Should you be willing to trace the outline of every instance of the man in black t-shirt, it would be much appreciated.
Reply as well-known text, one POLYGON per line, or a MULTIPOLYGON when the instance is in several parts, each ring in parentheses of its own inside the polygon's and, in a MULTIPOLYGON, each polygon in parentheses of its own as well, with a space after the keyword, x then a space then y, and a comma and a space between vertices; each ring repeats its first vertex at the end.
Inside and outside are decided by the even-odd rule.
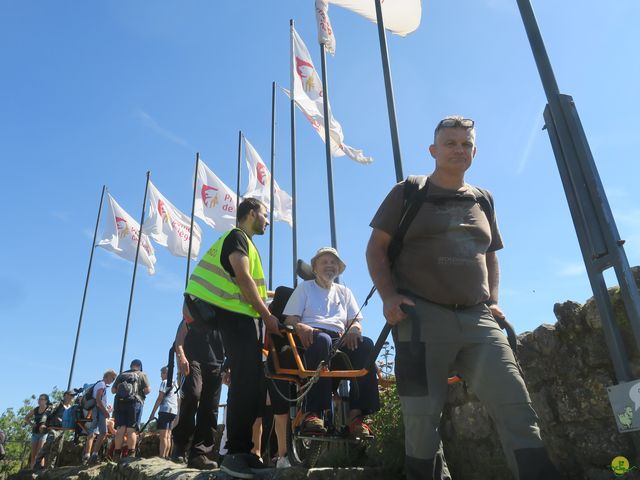
POLYGON ((220 333, 215 327, 214 318, 208 318, 209 322, 194 322, 191 317, 186 317, 180 323, 176 337, 175 346, 181 372, 186 377, 182 386, 182 399, 180 404, 178 422, 172 432, 173 442, 172 460, 180 462, 184 461, 187 445, 191 445, 189 452, 189 466, 202 469, 215 468, 215 463, 207 458, 213 447, 217 425, 217 417, 221 388, 220 370, 224 359, 224 353, 220 333))

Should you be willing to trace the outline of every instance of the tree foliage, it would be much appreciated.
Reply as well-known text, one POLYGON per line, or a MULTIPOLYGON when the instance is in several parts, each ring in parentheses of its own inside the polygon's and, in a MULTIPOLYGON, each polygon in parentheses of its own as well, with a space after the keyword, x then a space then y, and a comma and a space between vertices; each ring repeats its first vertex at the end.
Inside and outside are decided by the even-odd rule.
MULTIPOLYGON (((22 406, 16 410, 13 408, 6 409, 0 416, 0 429, 6 434, 6 442, 5 444, 6 456, 4 460, 0 462, 0 479, 4 479, 11 474, 16 472, 28 465, 30 453, 31 431, 32 425, 23 423, 28 412, 34 409, 36 405, 36 396, 35 394, 24 400, 22 406)), ((54 404, 62 400, 64 391, 54 386, 51 393, 49 394, 51 402, 54 404)))

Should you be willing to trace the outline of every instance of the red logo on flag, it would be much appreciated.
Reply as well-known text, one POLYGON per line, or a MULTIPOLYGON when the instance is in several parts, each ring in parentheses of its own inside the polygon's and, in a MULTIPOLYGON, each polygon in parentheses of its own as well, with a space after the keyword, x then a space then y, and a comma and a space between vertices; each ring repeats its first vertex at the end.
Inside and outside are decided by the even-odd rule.
POLYGON ((206 207, 210 208, 214 208, 219 202, 218 193, 217 195, 218 190, 217 188, 203 184, 201 191, 201 197, 203 202, 206 207))
POLYGON ((129 235, 129 230, 128 226, 127 221, 123 218, 116 216, 115 218, 116 222, 116 226, 119 238, 124 238, 129 235))
POLYGON ((259 182, 263 185, 264 185, 268 175, 266 168, 266 167, 263 163, 259 162, 258 161, 256 168, 257 178, 259 182))
POLYGON ((159 198, 157 207, 159 213, 162 218, 164 223, 169 223, 170 221, 170 216, 167 210, 165 203, 160 199, 159 198))
MULTIPOLYGON (((316 88, 314 81, 314 66, 310 63, 296 56, 295 58, 296 66, 296 71, 301 79, 303 86, 304 90, 308 92, 315 90, 316 88)), ((322 90, 318 91, 319 96, 322 96, 322 90)))

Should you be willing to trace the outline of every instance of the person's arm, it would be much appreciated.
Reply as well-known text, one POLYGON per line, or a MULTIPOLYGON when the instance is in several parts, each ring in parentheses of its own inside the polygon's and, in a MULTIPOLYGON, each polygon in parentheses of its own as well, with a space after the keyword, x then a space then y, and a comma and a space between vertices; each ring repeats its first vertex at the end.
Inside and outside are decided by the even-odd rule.
POLYGON ((505 318, 505 314, 498 305, 499 297, 499 282, 500 278, 499 265, 497 254, 494 250, 486 253, 486 261, 488 276, 489 290, 490 296, 489 303, 489 307, 494 317, 505 318))
POLYGON ((285 325, 290 325, 294 327, 296 334, 299 338, 302 344, 305 349, 309 348, 313 343, 313 336, 314 328, 308 325, 301 322, 301 317, 297 315, 288 315, 285 320, 285 325))
POLYGON ((190 374, 189 362, 184 351, 184 343, 186 336, 188 332, 188 327, 184 319, 181 322, 177 331, 174 343, 175 347, 175 353, 178 365, 179 370, 182 375, 187 376, 190 374))
POLYGON ((149 419, 155 418, 154 417, 155 413, 164 399, 165 395, 165 392, 161 391, 159 393, 156 401, 149 417, 149 419))
POLYGON ((391 268, 388 258, 387 252, 392 238, 391 235, 380 229, 374 227, 366 251, 366 256, 369 272, 374 284, 378 291, 383 302, 383 313, 388 323, 394 325, 406 318, 406 314, 399 307, 403 304, 415 306, 415 303, 410 299, 397 293, 392 281, 391 268))
POLYGON ((102 400, 103 397, 106 393, 106 386, 105 388, 99 389, 97 394, 96 397, 96 405, 99 410, 104 414, 105 418, 109 418, 111 416, 110 415, 107 409, 102 400))
POLYGON ((249 261, 248 257, 240 252, 235 251, 229 255, 229 261, 235 274, 235 280, 242 294, 246 300, 260 315, 270 333, 280 335, 279 331, 278 320, 269 310, 267 306, 261 297, 257 287, 253 279, 250 274, 249 261))
POLYGON ((145 395, 147 395, 151 392, 151 388, 150 383, 147 376, 143 372, 142 377, 143 375, 143 391, 145 395))

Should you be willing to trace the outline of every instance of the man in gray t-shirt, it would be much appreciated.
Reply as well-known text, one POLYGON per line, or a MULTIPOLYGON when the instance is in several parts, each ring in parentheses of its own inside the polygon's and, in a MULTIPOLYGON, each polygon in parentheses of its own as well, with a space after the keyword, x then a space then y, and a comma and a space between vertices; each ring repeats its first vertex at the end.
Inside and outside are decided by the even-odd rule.
POLYGON ((401 250, 391 267, 388 252, 404 211, 406 182, 398 183, 386 197, 370 224, 373 229, 367 250, 369 271, 382 299, 385 318, 392 325, 396 349, 395 370, 405 429, 405 469, 408 480, 450 478, 439 456, 440 439, 438 431, 441 413, 447 394, 447 380, 450 370, 455 368, 483 402, 494 419, 509 466, 517 480, 559 480, 559 474, 550 461, 541 441, 538 420, 512 351, 496 320, 506 317, 498 305, 499 289, 499 272, 497 252, 503 246, 493 210, 493 200, 489 193, 465 183, 464 176, 476 153, 474 121, 456 116, 443 119, 437 126, 429 151, 436 163, 433 173, 420 181, 423 202, 404 237, 401 250), (411 321, 407 320, 407 309, 415 311, 411 321))

